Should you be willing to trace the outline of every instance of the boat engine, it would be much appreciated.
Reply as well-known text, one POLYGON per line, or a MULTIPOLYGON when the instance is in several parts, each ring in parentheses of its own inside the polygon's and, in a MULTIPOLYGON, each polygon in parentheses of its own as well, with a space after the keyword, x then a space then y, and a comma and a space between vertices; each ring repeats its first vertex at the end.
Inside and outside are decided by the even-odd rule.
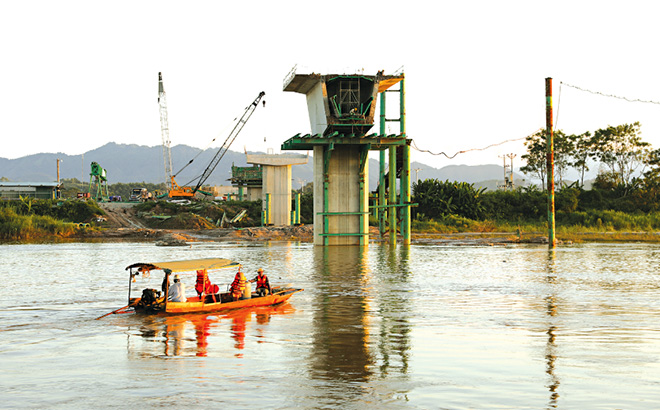
POLYGON ((161 292, 156 290, 157 289, 144 289, 142 293, 142 295, 140 303, 144 305, 145 306, 151 306, 157 303, 158 298, 160 298, 161 294, 161 292))

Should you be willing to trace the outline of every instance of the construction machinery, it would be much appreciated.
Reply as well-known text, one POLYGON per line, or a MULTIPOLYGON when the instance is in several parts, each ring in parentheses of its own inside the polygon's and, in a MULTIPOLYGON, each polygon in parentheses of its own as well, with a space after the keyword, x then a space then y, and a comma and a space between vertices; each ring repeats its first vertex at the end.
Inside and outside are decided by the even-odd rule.
POLYGON ((129 198, 129 202, 145 202, 151 199, 152 196, 150 192, 145 188, 133 188, 131 192, 131 194, 129 198))
POLYGON ((91 168, 89 190, 89 197, 94 192, 93 198, 98 202, 107 201, 108 198, 107 173, 97 162, 91 162, 91 168))
MULTIPOLYGON (((164 89, 162 77, 162 73, 159 72, 159 94, 158 99, 160 110, 161 129, 163 148, 163 153, 165 172, 168 179, 168 191, 167 196, 170 198, 189 199, 193 198, 213 172, 254 111, 266 93, 262 91, 256 98, 246 109, 226 139, 202 174, 183 186, 179 186, 175 180, 176 174, 172 174, 172 166, 169 131, 168 125, 166 95, 164 89), (191 186, 194 182, 195 186, 191 186)), ((195 157, 188 162, 177 174, 181 172, 194 161, 195 157)))
POLYGON ((180 187, 176 182, 172 174, 171 143, 169 135, 168 119, 166 95, 163 84, 162 73, 159 71, 159 76, 158 99, 160 115, 161 131, 163 151, 163 156, 165 173, 167 180, 166 182, 168 190, 167 196, 171 198, 191 198, 195 195, 189 187, 180 187))

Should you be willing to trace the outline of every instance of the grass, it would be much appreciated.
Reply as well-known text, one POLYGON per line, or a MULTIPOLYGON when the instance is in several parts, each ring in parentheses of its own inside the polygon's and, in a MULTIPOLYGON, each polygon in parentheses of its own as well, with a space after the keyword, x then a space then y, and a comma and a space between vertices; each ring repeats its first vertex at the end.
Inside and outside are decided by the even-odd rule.
POLYGON ((76 233, 78 229, 77 225, 71 223, 60 221, 48 216, 28 215, 18 215, 13 209, 7 208, 0 208, 0 240, 34 240, 45 239, 51 237, 65 238, 76 233))
MULTIPOLYGON (((633 241, 650 242, 660 242, 660 213, 641 214, 631 214, 615 211, 590 211, 567 214, 558 213, 555 228, 555 236, 562 241, 583 242, 588 241, 611 242, 629 242, 633 241)), ((546 237, 548 232, 547 221, 496 221, 492 220, 478 221, 452 216, 437 220, 412 221, 412 232, 419 235, 431 234, 482 233, 500 233, 514 235, 520 238, 529 237, 546 237)))

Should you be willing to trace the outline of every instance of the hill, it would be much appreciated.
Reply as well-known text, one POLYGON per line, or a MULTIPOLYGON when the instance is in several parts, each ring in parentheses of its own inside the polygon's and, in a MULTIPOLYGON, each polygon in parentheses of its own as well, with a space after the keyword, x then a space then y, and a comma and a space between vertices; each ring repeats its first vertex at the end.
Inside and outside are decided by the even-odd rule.
MULTIPOLYGON (((154 183, 165 182, 165 177, 162 148, 158 146, 150 147, 141 145, 109 143, 80 155, 70 155, 62 153, 39 153, 15 159, 0 158, 0 176, 15 182, 38 182, 55 181, 57 177, 57 160, 60 159, 60 179, 76 178, 85 182, 89 182, 91 162, 96 162, 106 169, 109 183, 137 183, 141 182, 154 183)), ((411 178, 413 182, 429 178, 472 183, 492 190, 503 181, 503 171, 502 166, 492 164, 472 166, 464 165, 450 165, 439 169, 415 161, 411 165, 411 178)), ((171 148, 173 165, 173 171, 177 173, 177 182, 182 186, 200 176, 218 149, 214 148, 203 150, 185 145, 178 145, 171 148)), ((245 153, 228 150, 206 183, 213 185, 228 185, 232 164, 239 166, 247 166, 245 153)), ((297 165, 292 168, 293 187, 297 188, 313 180, 313 160, 311 156, 306 165, 297 165)), ((378 161, 370 158, 369 163, 370 170, 369 179, 370 190, 375 190, 378 183, 378 161)), ((520 175, 513 174, 517 184, 524 178, 520 175)))

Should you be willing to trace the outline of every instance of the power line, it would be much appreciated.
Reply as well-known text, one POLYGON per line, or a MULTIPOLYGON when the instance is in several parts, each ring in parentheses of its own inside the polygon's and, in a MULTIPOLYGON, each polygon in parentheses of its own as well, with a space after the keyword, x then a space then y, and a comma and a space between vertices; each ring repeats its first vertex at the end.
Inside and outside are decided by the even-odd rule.
POLYGON ((497 143, 481 148, 475 148, 463 150, 457 152, 453 155, 449 156, 444 152, 434 153, 428 150, 425 150, 418 148, 413 139, 411 146, 416 150, 420 152, 424 152, 433 155, 444 155, 447 159, 452 159, 458 155, 461 154, 473 151, 482 151, 490 148, 496 146, 502 145, 509 142, 524 140, 542 130, 543 129, 539 129, 525 137, 507 140, 497 143))
POLYGON ((559 116, 560 101, 561 95, 561 88, 562 84, 560 81, 559 91, 557 101, 557 107, 554 124, 553 125, 553 133, 557 128, 557 127, 559 116))
POLYGON ((653 104, 660 105, 660 102, 650 100, 632 99, 615 95, 603 93, 602 92, 594 91, 586 89, 566 83, 560 82, 560 87, 562 83, 567 86, 581 91, 586 92, 597 95, 613 98, 624 100, 630 102, 636 102, 653 104))

